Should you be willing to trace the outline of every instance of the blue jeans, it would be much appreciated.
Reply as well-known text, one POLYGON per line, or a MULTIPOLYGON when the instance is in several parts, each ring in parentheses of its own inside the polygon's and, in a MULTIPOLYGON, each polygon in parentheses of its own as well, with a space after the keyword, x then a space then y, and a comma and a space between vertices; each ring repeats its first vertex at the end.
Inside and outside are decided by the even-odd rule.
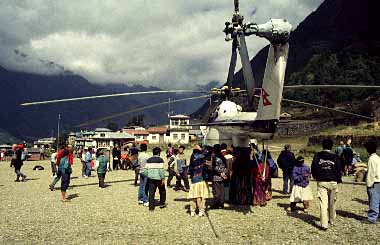
POLYGON ((91 175, 91 162, 86 162, 86 169, 85 173, 86 171, 86 176, 90 177, 91 175))
POLYGON ((140 174, 140 182, 138 196, 138 201, 143 201, 144 203, 148 202, 148 197, 145 192, 146 187, 148 178, 143 174, 140 174))
POLYGON ((291 193, 293 188, 293 177, 292 172, 287 172, 283 171, 283 192, 284 194, 291 193), (288 186, 288 184, 290 180, 290 184, 288 186), (288 188, 290 185, 290 191, 288 188))
POLYGON ((369 202, 368 221, 374 223, 376 222, 379 215, 380 195, 380 183, 375 183, 372 187, 368 187, 367 190, 369 202))
POLYGON ((54 189, 54 187, 59 180, 61 179, 62 173, 60 170, 58 170, 56 176, 53 181, 51 185, 53 187, 54 189))

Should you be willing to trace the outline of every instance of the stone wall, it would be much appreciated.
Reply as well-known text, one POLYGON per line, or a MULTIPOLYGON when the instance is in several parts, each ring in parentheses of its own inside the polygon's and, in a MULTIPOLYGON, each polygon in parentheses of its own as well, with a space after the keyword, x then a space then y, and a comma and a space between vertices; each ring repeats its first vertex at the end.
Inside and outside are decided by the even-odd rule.
POLYGON ((330 138, 334 141, 335 145, 339 144, 340 140, 346 142, 348 138, 352 140, 352 146, 355 147, 363 147, 364 142, 371 141, 369 140, 376 141, 379 145, 380 143, 380 136, 364 136, 344 135, 325 135, 321 136, 317 135, 319 136, 313 136, 309 137, 308 145, 321 145, 322 140, 326 138, 330 138))
POLYGON ((276 135, 281 136, 296 136, 309 135, 312 133, 318 133, 323 130, 332 126, 334 126, 334 122, 332 121, 287 121, 289 122, 284 122, 282 123, 278 126, 276 135))

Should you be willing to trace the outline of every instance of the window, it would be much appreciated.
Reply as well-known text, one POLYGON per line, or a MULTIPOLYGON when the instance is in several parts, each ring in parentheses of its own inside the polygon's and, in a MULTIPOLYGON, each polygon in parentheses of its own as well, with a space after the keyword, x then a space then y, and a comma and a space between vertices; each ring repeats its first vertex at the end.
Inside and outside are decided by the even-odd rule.
POLYGON ((186 134, 181 134, 181 140, 186 140, 186 134))
POLYGON ((179 124, 179 120, 173 120, 172 123, 173 126, 178 126, 179 124))
POLYGON ((176 134, 173 134, 173 140, 178 140, 178 134, 174 133, 176 134))
POLYGON ((188 124, 187 120, 181 120, 181 125, 188 125, 188 124))
POLYGON ((152 140, 157 140, 157 136, 155 135, 153 135, 152 138, 152 140))

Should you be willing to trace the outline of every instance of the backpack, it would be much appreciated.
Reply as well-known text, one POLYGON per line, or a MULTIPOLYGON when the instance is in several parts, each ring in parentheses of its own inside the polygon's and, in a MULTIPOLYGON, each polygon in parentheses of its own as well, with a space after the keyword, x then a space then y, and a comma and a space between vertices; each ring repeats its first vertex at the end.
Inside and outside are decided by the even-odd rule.
POLYGON ((273 159, 269 159, 267 160, 269 164, 270 174, 272 178, 277 178, 278 176, 278 169, 277 165, 273 159))

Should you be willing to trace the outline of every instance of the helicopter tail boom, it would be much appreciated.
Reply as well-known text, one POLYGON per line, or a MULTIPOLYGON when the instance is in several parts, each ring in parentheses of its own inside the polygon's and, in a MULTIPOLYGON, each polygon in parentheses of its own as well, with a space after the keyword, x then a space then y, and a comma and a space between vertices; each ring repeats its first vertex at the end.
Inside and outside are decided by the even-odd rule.
POLYGON ((280 116, 281 104, 284 82, 285 73, 287 61, 289 47, 289 43, 279 44, 271 44, 269 50, 266 66, 260 98, 258 107, 257 116, 256 120, 278 120, 280 116))

